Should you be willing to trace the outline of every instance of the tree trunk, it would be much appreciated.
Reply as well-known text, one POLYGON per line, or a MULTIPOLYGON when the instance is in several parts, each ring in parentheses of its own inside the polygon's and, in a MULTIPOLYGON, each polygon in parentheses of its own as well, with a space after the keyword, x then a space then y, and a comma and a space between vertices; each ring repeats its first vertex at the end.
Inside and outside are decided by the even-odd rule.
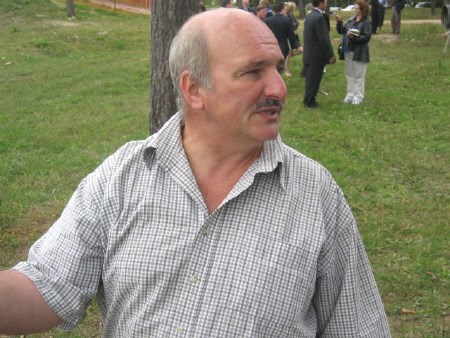
POLYGON ((297 4, 299 11, 299 18, 304 19, 306 16, 305 9, 305 5, 304 0, 298 0, 297 4))
POLYGON ((152 6, 151 25, 151 60, 150 93, 151 108, 150 109, 150 133, 154 133, 159 130, 166 121, 177 111, 172 82, 170 76, 168 61, 169 51, 170 45, 174 36, 183 23, 191 16, 196 13, 199 0, 153 0, 152 6))
POLYGON ((72 18, 76 17, 75 8, 74 0, 66 0, 66 10, 67 16, 68 18, 72 18))

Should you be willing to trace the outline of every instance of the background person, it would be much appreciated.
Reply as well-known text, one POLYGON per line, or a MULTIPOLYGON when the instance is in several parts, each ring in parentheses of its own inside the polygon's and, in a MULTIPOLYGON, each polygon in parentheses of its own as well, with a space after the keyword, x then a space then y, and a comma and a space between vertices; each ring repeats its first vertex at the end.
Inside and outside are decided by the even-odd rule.
POLYGON ((324 14, 328 4, 327 0, 313 0, 313 10, 306 16, 304 26, 304 53, 303 57, 304 63, 304 68, 302 72, 305 76, 304 108, 316 109, 319 105, 316 101, 316 97, 319 90, 322 77, 324 72, 324 68, 326 64, 332 64, 336 62, 329 35, 329 29, 324 14))
POLYGON ((291 49, 296 55, 302 53, 303 49, 301 46, 300 41, 296 38, 295 34, 294 27, 290 18, 286 16, 286 8, 284 2, 276 2, 273 8, 275 15, 266 19, 265 22, 275 36, 277 40, 283 56, 286 59, 289 54, 291 49))
POLYGON ((364 98, 365 90, 365 77, 368 61, 369 63, 369 51, 368 44, 371 38, 372 30, 372 26, 368 18, 370 12, 370 8, 368 4, 362 0, 358 0, 355 4, 355 15, 349 19, 344 26, 341 17, 336 16, 337 24, 336 26, 338 33, 345 36, 343 43, 344 52, 345 74, 347 81, 347 94, 344 99, 344 103, 351 103, 355 105, 362 103, 364 98), (351 29, 356 29, 359 33, 358 35, 352 34, 351 29))
POLYGON ((231 8, 233 7, 232 2, 232 0, 222 0, 221 7, 226 8, 231 8))
POLYGON ((268 18, 272 16, 273 14, 273 12, 271 8, 269 0, 261 0, 258 4, 266 7, 266 18, 268 18))
MULTIPOLYGON (((295 36, 299 43, 301 45, 297 30, 298 30, 299 26, 299 22, 295 17, 294 13, 296 9, 296 6, 294 2, 287 2, 285 3, 286 11, 286 16, 291 19, 292 25, 294 30, 295 36)), ((290 58, 301 53, 297 50, 294 50, 288 39, 288 42, 290 50, 287 56, 286 57, 286 69, 285 73, 288 77, 292 75, 289 69, 290 58)))
POLYGON ((381 32, 382 28, 383 24, 384 26, 385 12, 386 9, 389 5, 389 1, 387 0, 379 0, 379 14, 378 27, 378 31, 381 32))
POLYGON ((379 0, 371 0, 370 3, 371 22, 372 26, 372 34, 377 34, 377 30, 379 25, 380 15, 380 11, 381 5, 379 4, 379 0))
POLYGON ((193 16, 183 25, 171 44, 169 66, 179 110, 159 131, 145 140, 128 142, 82 181, 58 220, 31 248, 28 259, 11 270, 0 272, 0 333, 16 334, 47 329, 59 323, 61 328, 72 329, 79 322, 92 298, 96 295, 103 319, 103 337, 109 337, 314 337, 318 336, 341 337, 369 336, 390 337, 387 319, 354 218, 342 192, 326 169, 283 143, 279 134, 283 103, 288 93, 280 73, 285 64, 277 41, 267 26, 253 15, 239 9, 216 9, 193 16))
POLYGON ((256 8, 255 13, 256 17, 263 21, 265 21, 267 12, 266 11, 266 7, 263 5, 258 5, 256 8))
POLYGON ((391 33, 394 34, 400 34, 401 20, 401 12, 403 9, 405 5, 405 0, 394 0, 393 3, 391 11, 391 26, 392 30, 391 33))
POLYGON ((250 1, 248 0, 242 0, 242 7, 243 5, 242 9, 245 11, 255 14, 255 10, 254 8, 250 6, 250 1))
POLYGON ((206 7, 203 2, 199 2, 198 7, 198 13, 200 13, 206 11, 206 7))

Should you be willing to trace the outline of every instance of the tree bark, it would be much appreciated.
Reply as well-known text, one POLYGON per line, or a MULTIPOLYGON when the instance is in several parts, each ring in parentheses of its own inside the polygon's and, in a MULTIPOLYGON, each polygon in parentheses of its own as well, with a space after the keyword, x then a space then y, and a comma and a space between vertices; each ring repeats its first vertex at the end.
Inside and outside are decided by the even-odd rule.
POLYGON ((304 19, 306 16, 305 9, 305 5, 304 0, 299 0, 297 1, 297 5, 299 12, 299 17, 300 19, 304 19))
POLYGON ((172 82, 170 76, 168 60, 170 45, 177 31, 188 18, 197 13, 197 9, 199 0, 153 0, 152 6, 151 25, 151 54, 150 99, 151 103, 150 114, 150 133, 154 133, 159 130, 166 121, 177 111, 172 82))
POLYGON ((74 0, 66 0, 66 13, 68 18, 72 18, 76 17, 75 7, 74 0))

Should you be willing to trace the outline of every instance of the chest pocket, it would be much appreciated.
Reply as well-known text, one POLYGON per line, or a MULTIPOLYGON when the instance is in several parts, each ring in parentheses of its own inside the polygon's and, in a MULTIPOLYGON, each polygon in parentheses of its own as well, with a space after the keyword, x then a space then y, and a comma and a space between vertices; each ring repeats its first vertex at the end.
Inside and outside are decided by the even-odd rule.
POLYGON ((301 247, 295 246, 289 243, 276 241, 268 238, 248 234, 238 241, 241 244, 222 248, 222 255, 225 259, 219 264, 214 265, 211 276, 217 276, 215 282, 225 286, 227 295, 224 307, 240 312, 247 321, 269 322, 289 327, 301 322, 300 318, 304 316, 313 295, 315 282, 317 256, 301 247))

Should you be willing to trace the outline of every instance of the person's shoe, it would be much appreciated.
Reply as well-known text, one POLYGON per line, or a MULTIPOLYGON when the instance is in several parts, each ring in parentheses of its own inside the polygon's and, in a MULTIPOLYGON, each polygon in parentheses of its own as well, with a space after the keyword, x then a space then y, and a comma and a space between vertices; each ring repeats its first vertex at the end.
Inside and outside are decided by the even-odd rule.
POLYGON ((319 106, 317 102, 313 102, 313 103, 307 105, 306 103, 304 106, 305 108, 310 109, 315 109, 319 107, 317 106, 319 106))
POLYGON ((352 103, 353 99, 353 97, 347 96, 346 96, 343 101, 344 103, 349 104, 347 103, 352 103))
POLYGON ((358 99, 353 99, 351 103, 354 105, 358 105, 362 103, 362 101, 358 99))

